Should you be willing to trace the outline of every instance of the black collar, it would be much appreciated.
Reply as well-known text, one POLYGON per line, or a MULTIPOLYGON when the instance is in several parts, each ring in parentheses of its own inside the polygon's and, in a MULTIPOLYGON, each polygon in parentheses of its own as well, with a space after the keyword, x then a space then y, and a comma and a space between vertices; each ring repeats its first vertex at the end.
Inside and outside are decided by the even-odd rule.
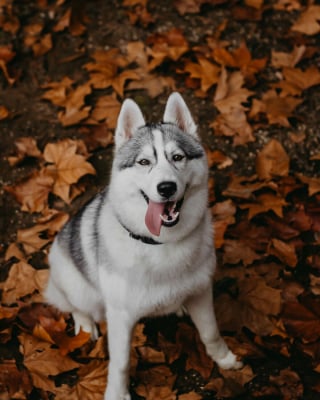
POLYGON ((162 243, 157 241, 156 242, 153 238, 146 236, 139 235, 132 232, 119 220, 119 217, 118 219, 122 227, 128 232, 130 237, 136 240, 138 240, 146 244, 156 245, 160 245, 164 243, 162 243))

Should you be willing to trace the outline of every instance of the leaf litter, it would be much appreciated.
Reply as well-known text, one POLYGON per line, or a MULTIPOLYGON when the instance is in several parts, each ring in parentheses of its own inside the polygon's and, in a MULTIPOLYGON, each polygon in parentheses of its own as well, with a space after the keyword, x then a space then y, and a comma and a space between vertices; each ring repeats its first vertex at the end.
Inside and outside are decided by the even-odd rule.
MULTIPOLYGON (((105 183, 113 142, 112 136, 121 102, 126 97, 133 97, 153 120, 159 119, 160 106, 172 90, 180 90, 193 111, 206 145, 210 171, 210 202, 216 233, 215 240, 219 264, 214 286, 218 323, 231 349, 245 360, 245 367, 239 371, 221 371, 207 356, 189 317, 140 321, 134 333, 131 354, 131 389, 133 398, 185 400, 220 398, 246 398, 313 399, 319 396, 320 268, 320 196, 318 116, 319 58, 319 7, 315 2, 281 1, 268 2, 260 1, 228 2, 224 0, 176 1, 126 0, 123 4, 115 1, 113 11, 108 3, 35 0, 24 7, 12 1, 0 2, 0 26, 4 33, 0 43, 0 76, 3 93, 0 97, 0 119, 3 130, 1 167, 3 184, 1 206, 0 335, 0 391, 2 399, 80 399, 101 399, 105 388, 108 354, 103 336, 93 343, 83 331, 74 337, 71 317, 47 306, 41 296, 48 275, 47 254, 53 238, 72 214, 105 183)), ((99 328, 104 335, 107 328, 102 323, 99 328)))

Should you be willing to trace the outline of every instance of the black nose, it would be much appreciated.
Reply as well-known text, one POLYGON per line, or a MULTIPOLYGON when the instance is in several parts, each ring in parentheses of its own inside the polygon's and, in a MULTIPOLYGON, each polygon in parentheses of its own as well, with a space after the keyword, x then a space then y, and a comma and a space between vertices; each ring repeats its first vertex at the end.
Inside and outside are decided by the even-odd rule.
POLYGON ((175 182, 169 181, 165 181, 158 184, 157 187, 158 192, 162 197, 169 198, 176 192, 177 188, 177 186, 175 182))

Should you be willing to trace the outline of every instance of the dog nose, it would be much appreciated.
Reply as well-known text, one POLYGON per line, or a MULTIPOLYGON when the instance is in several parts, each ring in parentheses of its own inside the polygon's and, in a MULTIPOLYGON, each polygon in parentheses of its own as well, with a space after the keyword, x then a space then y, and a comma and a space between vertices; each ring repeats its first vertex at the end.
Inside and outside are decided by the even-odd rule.
POLYGON ((163 197, 168 198, 172 196, 176 191, 177 190, 177 186, 175 182, 169 181, 166 181, 159 183, 157 186, 158 193, 163 197))

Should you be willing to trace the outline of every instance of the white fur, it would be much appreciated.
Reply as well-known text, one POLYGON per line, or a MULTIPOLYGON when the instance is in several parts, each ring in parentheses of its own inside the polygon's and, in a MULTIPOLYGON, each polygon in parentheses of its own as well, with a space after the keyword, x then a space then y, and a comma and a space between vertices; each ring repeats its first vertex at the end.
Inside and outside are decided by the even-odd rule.
MULTIPOLYGON (((49 301, 64 311, 73 312, 76 332, 81 328, 91 333, 94 339, 98 336, 94 321, 108 320, 108 338, 110 358, 107 389, 104 400, 130 400, 128 389, 128 376, 131 333, 136 323, 140 318, 151 315, 161 315, 177 311, 184 307, 190 315, 198 329, 208 353, 222 368, 238 368, 242 365, 228 348, 219 333, 213 307, 212 288, 212 278, 216 264, 213 246, 211 217, 207 207, 207 167, 205 158, 181 162, 174 169, 165 157, 160 156, 165 151, 170 154, 179 150, 176 144, 171 142, 164 144, 160 132, 154 131, 154 142, 159 155, 157 162, 152 161, 153 154, 148 145, 141 149, 141 154, 149 158, 154 165, 151 172, 147 173, 144 167, 139 165, 121 170, 113 168, 109 190, 98 221, 98 227, 105 250, 97 266, 94 262, 94 246, 89 245, 94 211, 94 203, 88 207, 85 224, 81 224, 81 236, 90 278, 86 279, 56 239, 53 245, 49 257, 51 272, 46 294, 49 301), (179 222, 176 226, 164 229, 156 239, 165 244, 159 245, 148 245, 132 238, 119 222, 119 217, 134 233, 151 236, 144 222, 146 203, 142 198, 140 188, 154 201, 159 201, 156 184, 164 180, 174 181, 177 185, 176 200, 185 195, 179 222)), ((116 153, 144 122, 140 108, 132 101, 126 100, 121 110, 116 133, 116 153)), ((174 94, 168 99, 164 121, 177 123, 179 127, 192 135, 196 135, 196 128, 189 111, 180 95, 174 94)))

